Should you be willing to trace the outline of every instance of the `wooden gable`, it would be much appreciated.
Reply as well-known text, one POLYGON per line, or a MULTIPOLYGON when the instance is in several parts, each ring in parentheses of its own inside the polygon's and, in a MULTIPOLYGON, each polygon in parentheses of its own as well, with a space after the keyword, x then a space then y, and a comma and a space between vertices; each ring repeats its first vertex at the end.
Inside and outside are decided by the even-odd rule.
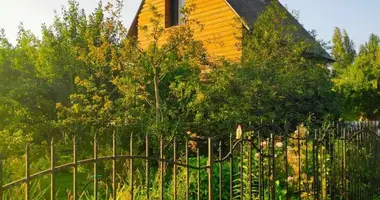
MULTIPOLYGON (((241 43, 242 31, 242 23, 238 20, 238 16, 225 0, 186 0, 186 4, 195 4, 197 9, 189 16, 200 22, 203 26, 203 31, 198 27, 194 27, 195 34, 194 35, 195 39, 202 41, 208 52, 211 58, 224 57, 229 60, 238 61, 241 59, 241 52, 239 48, 241 43)), ((158 12, 163 16, 161 23, 167 27, 169 27, 171 17, 170 14, 170 0, 144 0, 134 21, 134 23, 129 31, 129 35, 137 36, 137 38, 143 48, 147 47, 149 43, 149 39, 146 37, 147 33, 137 28, 140 26, 145 25, 149 28, 151 27, 150 20, 153 16, 150 8, 152 5, 156 7, 158 12)))

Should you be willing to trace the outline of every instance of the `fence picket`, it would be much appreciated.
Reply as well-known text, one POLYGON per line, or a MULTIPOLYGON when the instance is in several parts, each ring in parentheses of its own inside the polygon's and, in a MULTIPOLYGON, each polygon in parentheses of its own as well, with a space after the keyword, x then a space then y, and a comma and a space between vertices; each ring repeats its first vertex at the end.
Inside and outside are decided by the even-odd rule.
POLYGON ((249 143, 248 150, 248 184, 249 196, 249 200, 252 200, 253 198, 253 193, 252 188, 253 190, 252 183, 252 175, 253 171, 252 170, 252 153, 253 149, 252 147, 254 144, 252 140, 252 138, 251 133, 248 138, 249 143))
POLYGON ((94 189, 93 194, 95 200, 97 200, 97 187, 98 189, 97 184, 98 184, 97 177, 98 179, 97 170, 97 161, 98 157, 97 148, 97 136, 95 133, 94 137, 94 141, 93 143, 94 151, 93 149, 94 156, 93 173, 94 173, 93 176, 94 176, 93 179, 93 185, 94 189))
POLYGON ((173 200, 176 200, 177 198, 177 178, 176 180, 177 176, 177 164, 176 166, 177 158, 177 144, 176 139, 174 139, 173 144, 173 158, 174 162, 173 167, 173 200))
POLYGON ((164 137, 160 136, 160 162, 159 160, 160 166, 160 199, 163 200, 164 198, 164 190, 163 186, 164 176, 164 171, 163 171, 164 166, 163 157, 164 159, 163 154, 163 138, 164 137))
POLYGON ((1 153, 0 156, 0 200, 3 200, 3 159, 1 153))
POLYGON ((233 176, 234 171, 234 167, 233 150, 233 138, 232 134, 230 135, 229 146, 231 155, 230 156, 230 200, 233 200, 234 198, 234 188, 233 190, 234 182, 233 184, 234 180, 234 176, 233 176))
POLYGON ((213 200, 213 146, 212 139, 210 138, 208 138, 208 200, 213 200))
POLYGON ((244 135, 241 136, 240 151, 240 165, 239 167, 240 171, 239 175, 240 173, 240 199, 243 200, 244 192, 244 162, 244 135))
POLYGON ((145 171, 146 181, 145 185, 146 189, 146 199, 150 199, 149 190, 149 162, 149 137, 150 136, 146 135, 146 149, 145 147, 146 155, 146 164, 145 162, 146 166, 145 171))
POLYGON ((30 175, 30 164, 29 157, 30 151, 30 147, 29 142, 26 146, 25 163, 25 174, 26 172, 25 179, 26 179, 25 186, 25 199, 28 200, 30 199, 30 179, 29 181, 30 175))
POLYGON ((134 178, 133 173, 134 169, 134 165, 133 148, 133 134, 131 134, 130 139, 130 167, 129 171, 130 179, 129 184, 130 182, 130 199, 133 200, 134 198, 134 178))
MULTIPOLYGON (((222 183, 222 167, 223 163, 221 162, 220 161, 218 165, 219 167, 219 188, 218 186, 219 192, 219 200, 222 200, 222 190, 223 192, 222 183)), ((223 142, 219 141, 219 146, 218 150, 219 154, 219 160, 222 160, 222 143, 223 142)))
POLYGON ((74 136, 73 141, 73 165, 74 163, 73 168, 73 200, 77 200, 78 199, 77 194, 77 166, 78 168, 77 163, 77 138, 78 137, 74 136))
POLYGON ((51 143, 51 175, 50 192, 51 200, 54 200, 55 198, 55 155, 54 138, 52 138, 51 143))
MULTIPOLYGON (((186 172, 185 176, 186 180, 186 200, 189 200, 190 193, 189 188, 189 169, 190 168, 186 167, 186 172)), ((186 138, 185 143, 185 153, 186 165, 189 166, 189 160, 188 141, 186 138)))
POLYGON ((116 170, 117 172, 116 165, 117 164, 116 161, 117 154, 116 143, 116 133, 117 132, 113 131, 112 142, 113 155, 112 164, 112 199, 115 200, 116 200, 117 195, 117 191, 116 174, 116 170))
POLYGON ((276 194, 276 176, 275 169, 276 165, 275 161, 276 157, 275 148, 275 143, 273 133, 270 136, 272 150, 271 148, 271 155, 272 163, 271 161, 272 167, 271 165, 272 169, 272 190, 271 188, 272 195, 272 199, 275 200, 276 194))

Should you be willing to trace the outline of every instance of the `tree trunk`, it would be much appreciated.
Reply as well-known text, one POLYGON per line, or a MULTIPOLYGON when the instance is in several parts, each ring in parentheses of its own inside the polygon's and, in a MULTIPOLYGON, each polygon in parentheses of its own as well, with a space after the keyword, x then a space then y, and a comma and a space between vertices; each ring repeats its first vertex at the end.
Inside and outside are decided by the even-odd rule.
POLYGON ((161 105, 159 91, 159 84, 157 68, 155 66, 154 73, 154 84, 155 98, 156 102, 155 106, 156 116, 156 125, 158 126, 161 121, 161 105))

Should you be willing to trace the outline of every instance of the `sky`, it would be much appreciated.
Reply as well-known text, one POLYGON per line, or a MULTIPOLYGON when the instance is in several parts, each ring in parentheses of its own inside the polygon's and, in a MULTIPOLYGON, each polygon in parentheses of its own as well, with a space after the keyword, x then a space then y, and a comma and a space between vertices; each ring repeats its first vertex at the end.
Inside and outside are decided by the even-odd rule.
MULTIPOLYGON (((299 11, 300 21, 307 30, 317 30, 318 38, 327 42, 331 40, 333 33, 335 27, 343 28, 347 30, 349 35, 354 41, 357 47, 367 41, 371 32, 380 35, 380 26, 378 22, 380 18, 380 0, 280 0, 283 4, 287 5, 288 9, 299 11)), ((23 22, 25 28, 30 30, 39 37, 41 30, 41 24, 45 23, 48 25, 52 24, 54 14, 54 10, 60 11, 62 6, 67 4, 67 0, 0 0, 0 28, 4 28, 8 39, 15 44, 17 33, 17 29, 20 22, 23 22)), ((129 26, 133 19, 139 6, 141 0, 124 0, 123 20, 126 26, 129 26)), ((78 0, 82 8, 89 12, 93 11, 97 4, 98 0, 78 0)), ((105 1, 113 1, 111 0, 102 0, 105 1)))

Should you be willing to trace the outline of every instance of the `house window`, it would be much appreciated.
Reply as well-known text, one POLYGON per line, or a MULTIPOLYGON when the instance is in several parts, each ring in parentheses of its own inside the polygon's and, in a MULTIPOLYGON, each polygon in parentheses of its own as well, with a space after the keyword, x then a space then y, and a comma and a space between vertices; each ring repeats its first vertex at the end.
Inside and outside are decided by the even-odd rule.
POLYGON ((183 12, 182 14, 181 10, 185 5, 185 0, 170 0, 170 26, 176 26, 182 24, 181 20, 183 17, 183 12))

